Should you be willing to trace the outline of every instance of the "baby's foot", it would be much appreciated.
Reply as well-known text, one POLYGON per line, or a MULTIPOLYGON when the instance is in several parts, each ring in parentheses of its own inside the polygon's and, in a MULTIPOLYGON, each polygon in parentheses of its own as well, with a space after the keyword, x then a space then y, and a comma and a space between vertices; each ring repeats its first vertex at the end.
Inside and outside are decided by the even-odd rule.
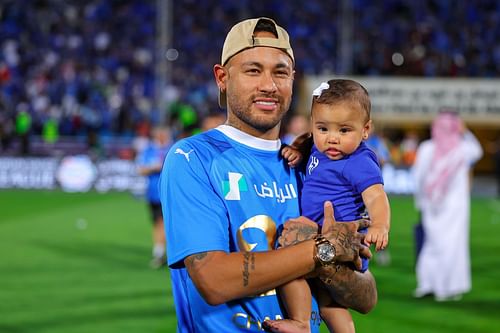
POLYGON ((282 320, 267 320, 263 322, 263 327, 266 331, 270 332, 281 333, 310 333, 310 329, 308 325, 299 321, 294 320, 290 319, 284 319, 282 320))

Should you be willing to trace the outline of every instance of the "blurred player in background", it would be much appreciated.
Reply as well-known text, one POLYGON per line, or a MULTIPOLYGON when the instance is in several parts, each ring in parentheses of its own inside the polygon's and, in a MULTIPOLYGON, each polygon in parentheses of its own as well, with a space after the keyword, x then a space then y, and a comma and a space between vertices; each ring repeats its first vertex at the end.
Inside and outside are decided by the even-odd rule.
POLYGON ((473 134, 465 129, 463 122, 456 113, 447 111, 440 113, 432 123, 431 139, 421 143, 418 149, 413 169, 416 187, 415 198, 417 208, 421 211, 425 240, 417 261, 416 269, 417 277, 417 287, 413 295, 418 298, 433 293, 436 301, 459 300, 471 287, 469 241, 470 207, 470 171, 474 163, 480 159, 483 153, 481 146, 473 134))
POLYGON ((224 113, 220 112, 210 112, 202 119, 201 124, 201 130, 202 132, 218 127, 218 126, 223 124, 226 120, 226 116, 224 113))
POLYGON ((170 130, 166 127, 154 127, 152 130, 152 137, 149 143, 139 154, 136 160, 138 171, 140 174, 148 178, 148 183, 146 192, 146 196, 149 206, 153 223, 152 240, 153 244, 152 255, 152 259, 150 263, 151 267, 156 269, 166 264, 166 244, 164 226, 164 222, 161 207, 160 197, 158 189, 158 185, 160 174, 164 160, 172 144, 172 140, 170 130))
MULTIPOLYGON (((389 149, 387 143, 382 131, 376 129, 375 125, 372 124, 369 136, 365 143, 376 155, 381 168, 383 168, 384 164, 391 164, 391 154, 389 149)), ((391 256, 388 248, 383 249, 374 254, 374 259, 377 264, 381 266, 386 266, 390 265, 391 261, 391 256)))

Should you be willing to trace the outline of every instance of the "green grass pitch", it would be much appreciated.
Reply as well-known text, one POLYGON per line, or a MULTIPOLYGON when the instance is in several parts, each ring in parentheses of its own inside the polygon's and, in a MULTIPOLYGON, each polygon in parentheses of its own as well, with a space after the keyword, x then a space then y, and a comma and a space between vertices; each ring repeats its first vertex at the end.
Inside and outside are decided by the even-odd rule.
MULTIPOLYGON (((151 227, 146 204, 126 193, 107 193, 70 194, 59 192, 2 190, 0 194, 0 333, 56 333, 175 332, 175 317, 168 270, 153 270, 149 268, 151 227)), ((415 286, 414 265, 414 246, 412 229, 417 217, 411 197, 390 197, 393 212, 390 249, 392 264, 387 267, 379 267, 373 262, 371 268, 377 279, 379 291, 379 305, 368 315, 353 314, 358 332, 378 333, 387 332, 409 333, 448 332, 497 332, 500 323, 500 201, 492 199, 473 199, 471 230, 473 289, 460 302, 436 303, 430 298, 417 300, 410 296, 415 286)))

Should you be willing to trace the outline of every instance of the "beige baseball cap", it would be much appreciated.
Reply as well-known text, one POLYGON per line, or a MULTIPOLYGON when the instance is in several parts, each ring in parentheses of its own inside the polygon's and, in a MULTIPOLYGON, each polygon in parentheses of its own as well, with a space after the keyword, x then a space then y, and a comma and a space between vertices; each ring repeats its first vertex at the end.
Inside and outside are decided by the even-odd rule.
MULTIPOLYGON (((230 58, 240 52, 246 49, 256 47, 271 47, 280 49, 287 53, 294 63, 294 58, 293 51, 291 47, 288 34, 285 29, 280 26, 272 19, 265 17, 258 17, 260 18, 248 19, 240 22, 233 26, 227 35, 223 46, 221 60, 221 65, 225 65, 230 58), (255 27, 260 20, 266 20, 274 24, 277 34, 277 38, 261 37, 254 37, 255 27)), ((219 105, 223 108, 227 106, 225 92, 219 91, 219 105)))

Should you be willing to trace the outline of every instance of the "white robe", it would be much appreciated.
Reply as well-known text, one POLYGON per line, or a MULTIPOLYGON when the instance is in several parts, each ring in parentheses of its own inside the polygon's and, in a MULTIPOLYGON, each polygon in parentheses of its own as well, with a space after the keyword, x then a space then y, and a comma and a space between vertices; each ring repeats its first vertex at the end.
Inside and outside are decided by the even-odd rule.
POLYGON ((433 293, 436 298, 444 298, 467 292, 471 289, 470 256, 469 247, 470 203, 470 181, 469 172, 475 162, 481 158, 483 152, 479 142, 469 131, 464 136, 459 148, 459 152, 464 161, 456 168, 445 193, 441 197, 438 205, 432 203, 431 199, 426 194, 424 188, 425 179, 430 176, 429 168, 431 164, 434 151, 434 144, 431 140, 423 142, 419 147, 413 171, 415 178, 416 189, 415 196, 417 208, 421 210, 423 227, 425 232, 425 240, 417 262, 416 270, 417 278, 417 291, 422 294, 433 293))

